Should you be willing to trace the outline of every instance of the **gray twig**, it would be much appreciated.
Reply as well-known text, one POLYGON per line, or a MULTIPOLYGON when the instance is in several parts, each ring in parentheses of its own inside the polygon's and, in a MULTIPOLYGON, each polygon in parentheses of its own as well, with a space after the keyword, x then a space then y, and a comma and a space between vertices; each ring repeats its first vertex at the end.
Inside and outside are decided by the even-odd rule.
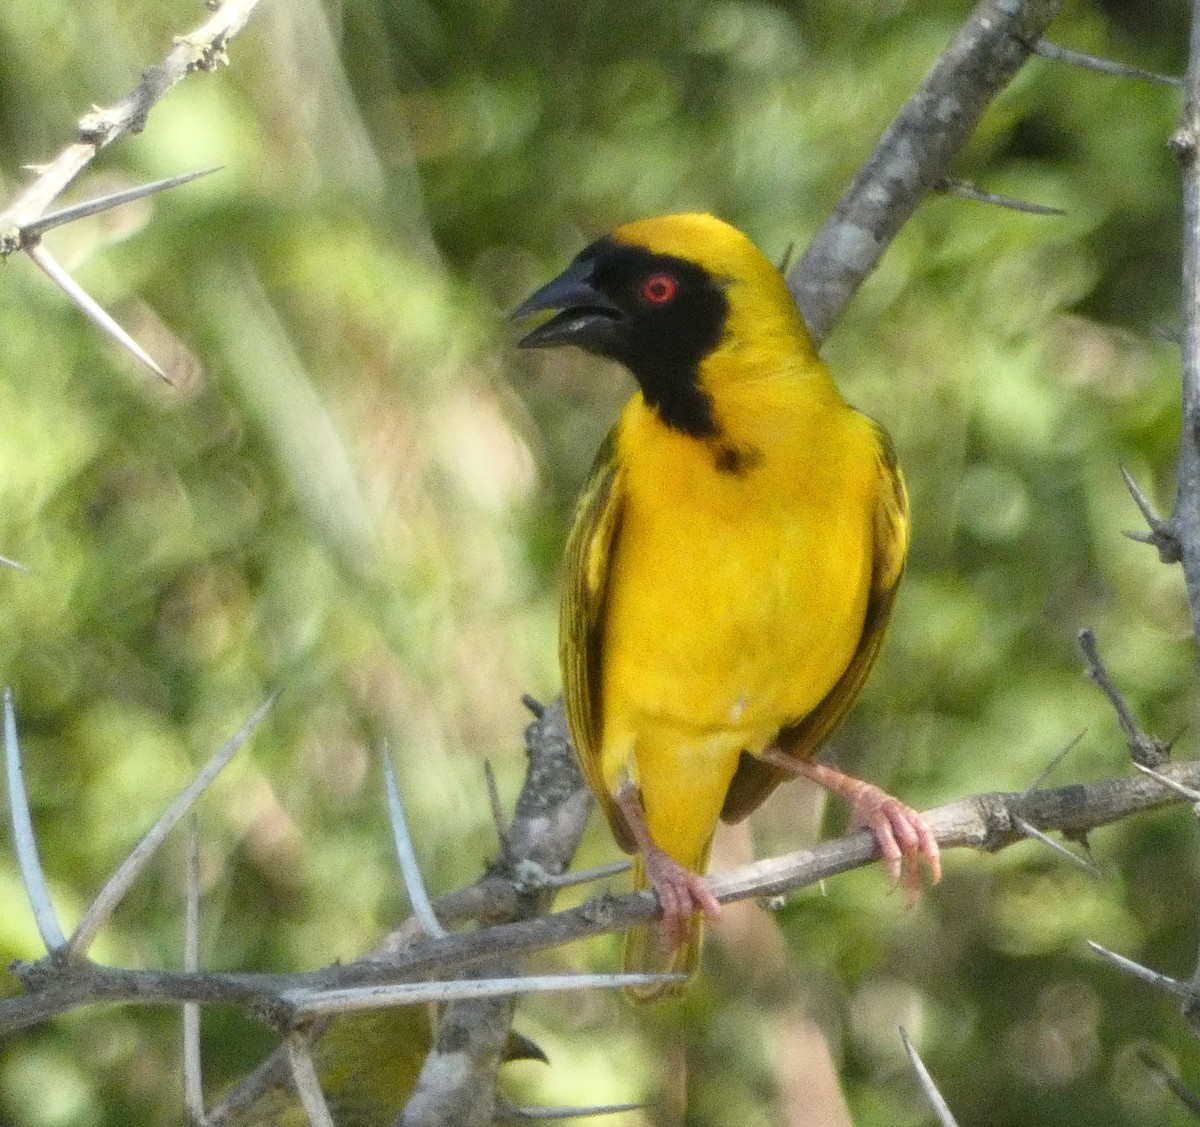
POLYGON ((641 973, 612 973, 607 974, 549 975, 528 975, 354 987, 338 990, 298 991, 282 994, 281 1001, 290 1006, 298 1019, 417 1004, 445 1004, 456 1001, 515 997, 527 994, 648 986, 683 981, 683 976, 675 974, 641 973))
POLYGON ((1182 301, 1183 320, 1181 344, 1183 416, 1176 493, 1170 524, 1178 545, 1195 633, 1200 637, 1200 164, 1197 149, 1200 138, 1200 0, 1194 0, 1186 83, 1186 99, 1182 123, 1170 140, 1180 168, 1183 192, 1182 301))
POLYGON ((225 0, 203 24, 191 33, 176 38, 175 45, 163 62, 145 70, 140 85, 110 108, 96 108, 79 121, 79 138, 48 163, 39 167, 35 180, 0 213, 0 256, 21 248, 21 232, 38 220, 72 180, 92 161, 100 149, 126 133, 141 131, 153 106, 176 84, 193 71, 211 71, 226 61, 226 47, 245 25, 260 0, 225 0))
POLYGON ((1169 758, 1170 746, 1144 732, 1126 701, 1111 679, 1100 657, 1094 633, 1089 628, 1079 630, 1078 641, 1085 658, 1087 675, 1106 697, 1114 709, 1128 745, 1134 763, 1155 768, 1160 767, 1169 758))
MULTIPOLYGON (((0 1000, 0 1034, 100 1001, 144 1004, 223 1003, 247 1006, 285 1025, 295 1011, 284 995, 419 981, 496 959, 513 957, 650 921, 659 913, 654 895, 645 892, 600 896, 577 908, 539 916, 547 894, 516 896, 527 917, 470 931, 450 933, 440 940, 421 939, 353 963, 305 973, 267 974, 129 970, 49 959, 30 965, 15 962, 12 968, 29 993, 0 1000)), ((1182 801, 1156 779, 1133 775, 1025 793, 982 793, 926 812, 926 820, 942 848, 967 847, 991 853, 1023 838, 1015 818, 1075 837, 1133 814, 1182 801)), ((723 903, 790 892, 875 861, 878 850, 873 834, 859 830, 813 847, 756 862, 709 878, 714 895, 723 903)), ((581 832, 589 798, 581 782, 559 796, 564 807, 547 806, 528 782, 513 827, 537 840, 531 824, 552 814, 575 834, 581 832)), ((1200 790, 1200 761, 1169 764, 1157 773, 1200 790)), ((496 901, 482 900, 480 911, 487 917, 496 901)))
POLYGON ((528 1121, 554 1121, 595 1116, 605 1116, 641 1110, 647 1105, 639 1103, 623 1103, 585 1107, 520 1107, 506 1106, 499 1108, 496 1116, 497 1122, 528 1121))

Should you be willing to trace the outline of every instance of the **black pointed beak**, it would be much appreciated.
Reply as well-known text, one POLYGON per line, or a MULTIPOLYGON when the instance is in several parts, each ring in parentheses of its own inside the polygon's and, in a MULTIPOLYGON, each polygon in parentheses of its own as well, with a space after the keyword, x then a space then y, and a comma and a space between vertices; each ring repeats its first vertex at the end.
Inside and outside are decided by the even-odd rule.
POLYGON ((622 310, 593 284, 593 263, 588 260, 576 260, 560 275, 526 299, 511 315, 512 320, 519 320, 540 311, 558 311, 556 315, 523 337, 517 344, 523 348, 548 347, 571 344, 593 351, 600 351, 611 338, 614 325, 625 317, 622 310))

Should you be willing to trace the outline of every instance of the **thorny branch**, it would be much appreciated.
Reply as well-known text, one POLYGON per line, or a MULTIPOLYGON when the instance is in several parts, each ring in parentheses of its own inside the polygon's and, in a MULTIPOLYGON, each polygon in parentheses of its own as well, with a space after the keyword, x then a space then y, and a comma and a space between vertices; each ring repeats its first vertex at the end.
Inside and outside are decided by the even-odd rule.
POLYGON ((0 213, 0 255, 7 255, 23 246, 23 230, 35 221, 105 146, 128 132, 141 132, 152 109, 171 88, 195 70, 210 71, 227 61, 226 46, 243 29, 260 0, 224 0, 206 22, 190 33, 176 38, 175 46, 161 63, 146 69, 138 86, 114 105, 106 108, 96 107, 79 121, 78 139, 47 164, 38 167, 36 179, 0 213))
POLYGON ((947 175, 951 162, 968 139, 989 104, 1021 68, 1062 6, 1062 0, 981 0, 908 103, 885 132, 828 219, 789 273, 788 282, 815 342, 820 344, 924 196, 947 175))
POLYGON ((1183 569, 1195 632, 1200 638, 1200 153, 1200 2, 1194 6, 1185 92, 1186 97, 1183 121, 1170 142, 1181 169, 1183 193, 1182 334, 1182 386, 1183 412, 1177 490, 1170 524, 1183 569))
MULTIPOLYGON (((331 990, 440 978, 495 958, 512 958, 579 939, 617 931, 656 917, 658 908, 650 892, 600 896, 574 909, 447 935, 444 939, 413 938, 353 964, 304 973, 270 974, 129 970, 51 956, 36 963, 13 965, 28 993, 0 1001, 0 1033, 18 1029, 97 1001, 153 1004, 192 1002, 239 1004, 286 1030, 306 1004, 331 990)), ((1097 828, 1134 814, 1182 801, 1182 796, 1155 780, 1140 774, 1039 791, 979 794, 933 809, 925 814, 942 848, 968 847, 990 853, 1024 839, 1018 819, 1078 841, 1097 828)), ((857 831, 807 849, 756 862, 710 878, 713 891, 722 903, 789 894, 869 863, 877 857, 876 841, 868 831, 857 831)), ((591 801, 580 779, 566 784, 570 789, 543 798, 527 785, 530 796, 543 802, 544 817, 555 817, 572 835, 580 831, 591 801)), ((544 762, 543 740, 564 746, 561 707, 555 706, 530 732, 531 773, 536 775, 544 762)), ((1200 761, 1188 761, 1164 767, 1161 774, 1185 786, 1200 789, 1200 761)), ((475 908, 486 921, 501 898, 479 897, 475 908)), ((542 897, 510 886, 510 895, 536 905, 542 897)), ((535 829, 534 840, 544 859, 546 850, 535 829)), ((500 880, 514 881, 500 861, 500 880)), ((440 918, 450 916, 434 901, 440 918)), ((496 880, 495 870, 484 881, 496 880)))

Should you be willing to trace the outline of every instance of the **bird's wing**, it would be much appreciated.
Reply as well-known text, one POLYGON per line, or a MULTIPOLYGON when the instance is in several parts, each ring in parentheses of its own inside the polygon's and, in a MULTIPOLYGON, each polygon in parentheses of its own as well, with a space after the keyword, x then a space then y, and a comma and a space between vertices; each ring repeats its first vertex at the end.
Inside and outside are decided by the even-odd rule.
POLYGON ((630 853, 634 848, 633 838, 603 779, 600 762, 602 731, 602 652, 608 585, 622 517, 624 497, 623 475, 615 456, 615 430, 599 448, 587 485, 581 495, 566 550, 566 576, 560 623, 560 654, 566 711, 579 762, 587 782, 600 801, 618 843, 630 853))
MULTIPOLYGON (((844 673, 820 703, 803 719, 782 729, 776 737, 777 747, 799 760, 812 759, 825 739, 835 730, 862 688, 881 646, 906 559, 910 527, 907 494, 891 439, 877 426, 880 486, 875 515, 875 537, 872 581, 862 633, 857 647, 844 673)), ((722 819, 737 822, 758 807, 778 784, 793 776, 744 752, 722 808, 722 819)))

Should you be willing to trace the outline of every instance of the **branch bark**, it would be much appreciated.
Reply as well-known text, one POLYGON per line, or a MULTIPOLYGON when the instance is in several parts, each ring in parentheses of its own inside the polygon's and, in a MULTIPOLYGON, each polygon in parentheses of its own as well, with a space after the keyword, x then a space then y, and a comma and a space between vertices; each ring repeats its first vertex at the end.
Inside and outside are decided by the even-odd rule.
MULTIPOLYGON (((9 1032, 100 1001, 133 1004, 234 1003, 286 1029, 296 1000, 310 994, 360 985, 418 981, 438 977, 497 958, 513 958, 587 937, 618 931, 656 917, 659 908, 651 892, 598 896, 578 908, 411 943, 351 964, 296 974, 195 973, 111 968, 54 957, 13 967, 29 993, 0 1001, 0 1033, 9 1032)), ((991 792, 971 796, 928 811, 925 815, 943 849, 969 848, 991 853, 1025 838, 1016 823, 1022 819, 1044 832, 1057 830, 1072 840, 1083 840, 1094 830, 1134 814, 1185 801, 1182 796, 1143 774, 1030 792, 991 792)), ((792 893, 876 860, 878 855, 872 834, 856 831, 809 848, 753 863, 710 878, 714 894, 723 903, 792 893)), ((557 798, 538 794, 532 781, 526 789, 543 814, 563 826, 581 827, 591 799, 579 786, 561 792, 557 798)), ((1200 790, 1200 760, 1164 766, 1160 773, 1186 787, 1200 790)), ((535 817, 528 824, 542 847, 535 817)), ((518 883, 513 895, 529 897, 518 883)))
POLYGON ((1187 74, 1185 80, 1186 100, 1182 124, 1170 141, 1180 166, 1183 185, 1182 328, 1182 390, 1183 412, 1176 496, 1171 519, 1171 531, 1183 570, 1195 633, 1200 638, 1200 153, 1200 4, 1194 5, 1187 74))

